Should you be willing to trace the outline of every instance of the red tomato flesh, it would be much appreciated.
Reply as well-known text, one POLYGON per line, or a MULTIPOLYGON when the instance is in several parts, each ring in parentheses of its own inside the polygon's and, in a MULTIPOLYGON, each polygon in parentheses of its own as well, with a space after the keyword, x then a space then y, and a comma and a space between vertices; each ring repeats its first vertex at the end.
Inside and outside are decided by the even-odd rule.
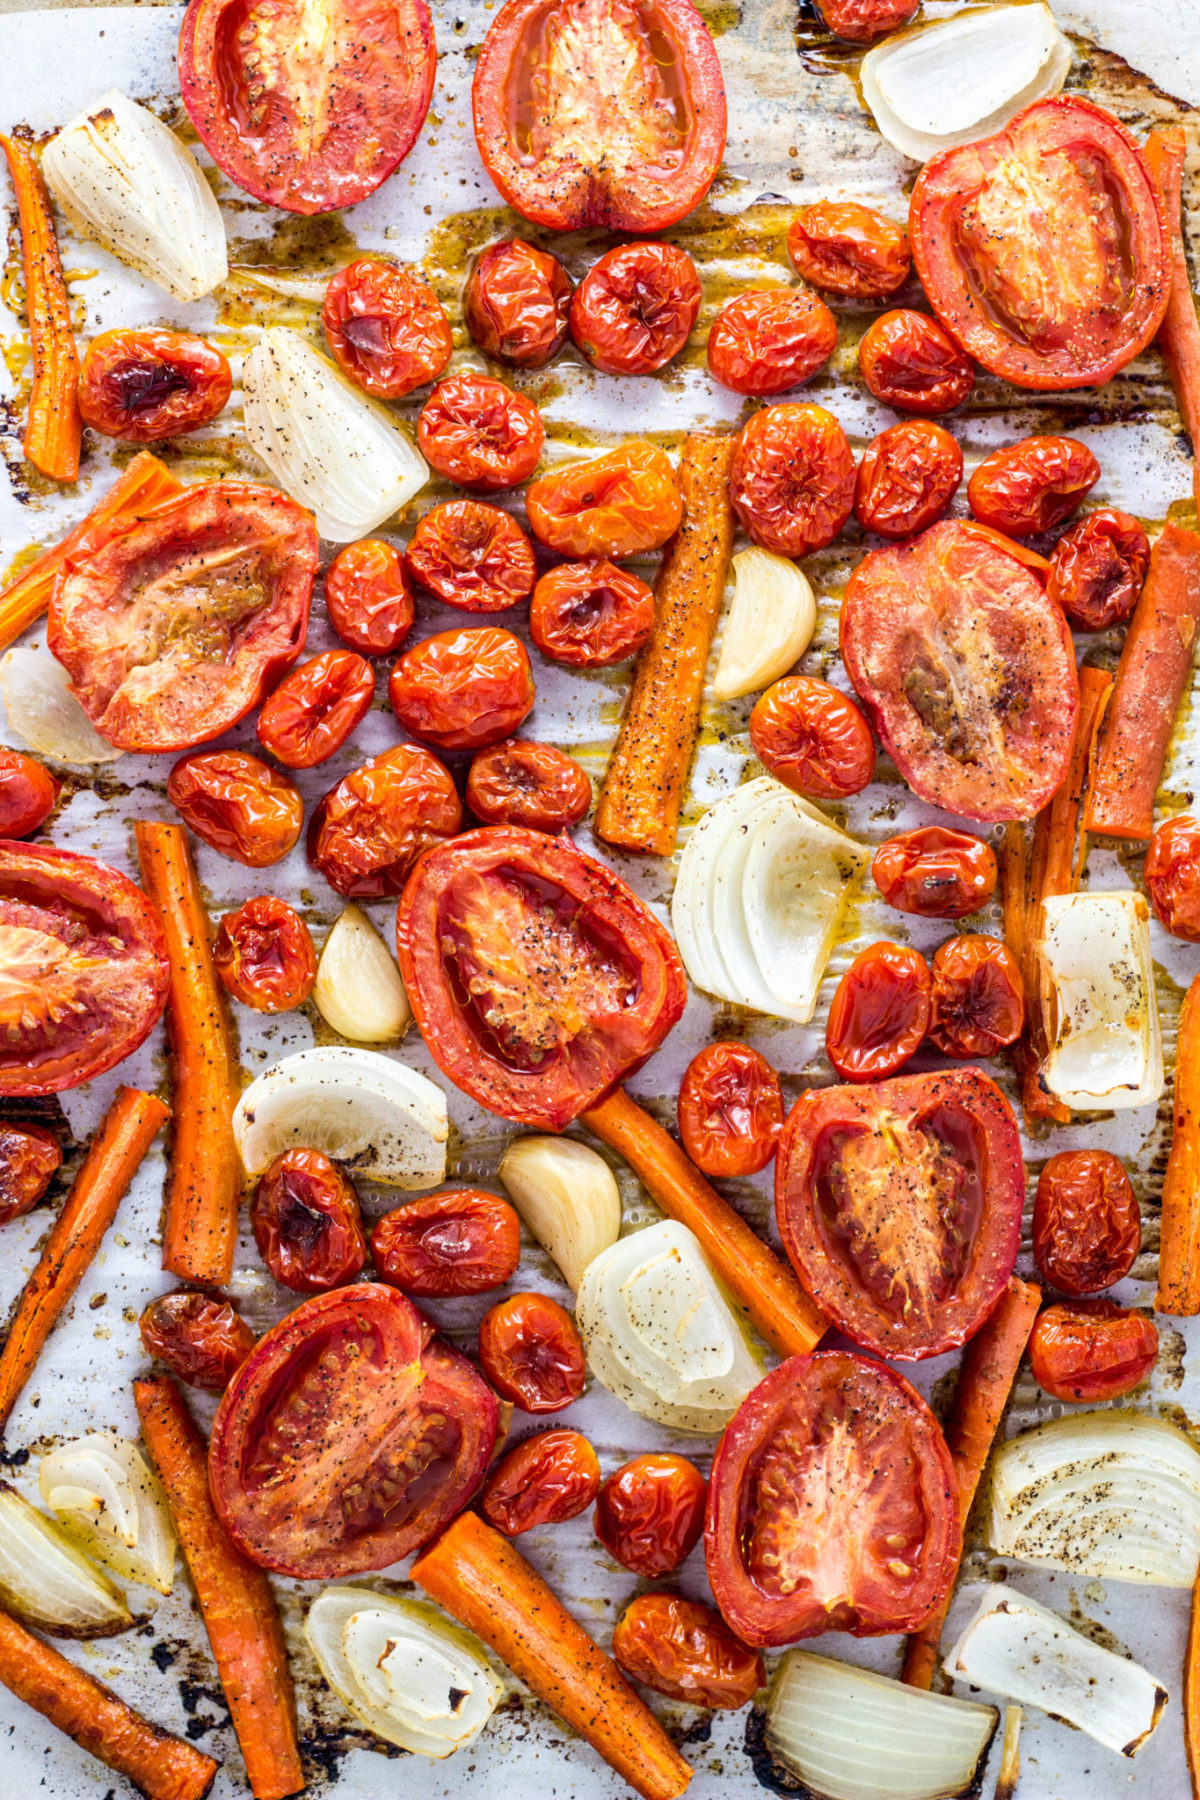
POLYGON ((1093 1404, 1125 1396, 1147 1378, 1158 1359, 1159 1337, 1155 1321, 1141 1313, 1121 1307, 1107 1298, 1053 1304, 1038 1316, 1029 1344, 1030 1366, 1036 1381, 1052 1398, 1074 1404, 1093 1404))

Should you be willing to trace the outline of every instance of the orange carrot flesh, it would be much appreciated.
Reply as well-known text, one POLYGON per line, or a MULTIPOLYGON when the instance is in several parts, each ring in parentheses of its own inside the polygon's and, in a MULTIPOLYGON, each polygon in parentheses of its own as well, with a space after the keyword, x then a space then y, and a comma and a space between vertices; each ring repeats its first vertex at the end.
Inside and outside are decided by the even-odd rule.
POLYGON ((1200 1800, 1200 1576, 1193 1589, 1189 1629, 1184 1669, 1184 1735, 1187 1760, 1194 1800, 1200 1800))
POLYGON ((148 1148, 170 1112, 159 1097, 122 1086, 116 1096, 90 1148, 36 1266, 21 1295, 0 1358, 0 1433, 31 1374, 48 1336, 88 1269, 148 1148))
POLYGON ((669 856, 674 849, 679 817, 696 739, 708 657, 720 610, 733 538, 733 517, 727 494, 736 439, 695 433, 685 440, 679 472, 684 504, 682 523, 666 550, 656 586, 656 620, 653 634, 638 662, 623 723, 604 780, 595 823, 596 834, 607 843, 634 851, 669 856))
POLYGON ((226 1002, 213 965, 208 921, 182 826, 140 820, 135 827, 143 885, 162 915, 170 966, 167 1015, 172 1059, 174 1125, 167 1185, 162 1264, 165 1269, 196 1284, 218 1286, 228 1281, 232 1273, 241 1177, 231 1121, 238 1090, 226 1002))
POLYGON ((663 1212, 692 1230, 716 1273, 763 1339, 784 1357, 811 1352, 828 1328, 828 1322, 800 1285, 793 1272, 713 1188, 663 1128, 621 1088, 581 1115, 581 1123, 627 1160, 663 1212))
POLYGON ((1156 340, 1166 362, 1180 414, 1193 446, 1193 481, 1196 503, 1200 508, 1200 466, 1195 459, 1200 447, 1200 321, 1197 317, 1182 234, 1182 176, 1186 153, 1186 137, 1181 125, 1152 127, 1144 146, 1144 154, 1165 201, 1171 232, 1172 267, 1170 293, 1166 314, 1156 340))
POLYGON ((689 1784, 692 1772, 660 1725, 609 1658, 592 1641, 512 1543, 472 1513, 461 1514, 412 1564, 411 1577, 450 1615, 478 1635, 529 1688, 593 1746, 645 1800, 674 1800, 689 1784))
POLYGON ((24 456, 46 476, 61 483, 77 480, 83 428, 77 398, 79 363, 50 205, 37 161, 27 143, 0 135, 16 196, 22 244, 27 310, 34 367, 34 376, 23 442, 24 456))
POLYGON ((1179 1022, 1174 1080, 1173 1133, 1162 1193, 1161 1243, 1155 1310, 1168 1316, 1189 1317, 1200 1313, 1200 975, 1193 980, 1185 997, 1179 1022))
POLYGON ((297 1746, 294 1696, 280 1619, 267 1574, 243 1558, 228 1538, 209 1495, 206 1446, 175 1384, 166 1375, 135 1380, 134 1395, 145 1441, 162 1486, 205 1625, 255 1800, 284 1800, 306 1785, 297 1746))

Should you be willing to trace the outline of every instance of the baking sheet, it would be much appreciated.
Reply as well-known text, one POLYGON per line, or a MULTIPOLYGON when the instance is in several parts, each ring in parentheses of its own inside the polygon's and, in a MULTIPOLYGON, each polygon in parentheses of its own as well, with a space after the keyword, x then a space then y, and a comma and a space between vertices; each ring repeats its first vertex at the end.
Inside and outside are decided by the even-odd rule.
MULTIPOLYGON (((860 198, 902 218, 914 169, 881 141, 856 99, 851 59, 808 19, 796 24, 791 0, 752 0, 711 13, 730 96, 730 146, 709 206, 668 235, 694 251, 705 286, 705 310, 685 356, 657 379, 599 377, 569 351, 548 370, 515 379, 543 408, 551 461, 639 433, 673 448, 690 425, 735 425, 742 405, 709 382, 702 362, 707 323, 731 290, 788 274, 780 243, 788 208, 823 196, 860 198)), ((364 248, 425 265, 456 323, 456 363, 481 364, 461 326, 458 296, 471 249, 510 229, 541 237, 580 275, 605 243, 589 233, 558 240, 530 231, 502 206, 477 160, 468 116, 472 58, 493 10, 472 0, 434 4, 441 58, 432 110, 415 152, 374 197, 337 219, 293 220, 249 202, 214 173, 236 264, 267 263, 293 277, 298 291, 285 300, 235 276, 218 299, 180 307, 87 242, 63 241, 81 334, 126 324, 175 323, 206 332, 238 363, 267 317, 315 329, 312 280, 364 248)), ((509 1700, 474 1746, 441 1765, 392 1753, 356 1729, 316 1677, 298 1629, 312 1585, 280 1582, 313 1792, 357 1800, 402 1789, 411 1800, 538 1793, 595 1800, 628 1792, 590 1750, 511 1683, 509 1700)), ((135 1322, 146 1300, 173 1285, 159 1271, 161 1150, 154 1150, 13 1416, 0 1457, 5 1477, 35 1499, 37 1456, 63 1437, 94 1429, 136 1430, 128 1383, 144 1364, 135 1322)), ((1173 1693, 1164 1726, 1133 1766, 1031 1710, 1026 1713, 1021 1793, 1028 1800, 1108 1800, 1131 1791, 1158 1800, 1184 1800, 1189 1791, 1179 1721, 1187 1595, 1008 1569, 1016 1583, 1146 1665, 1173 1693)), ((54 129, 113 84, 179 123, 174 51, 180 8, 110 7, 24 12, 0 0, 0 125, 54 129)), ((1156 521, 1190 493, 1190 463, 1158 358, 1147 353, 1099 395, 1022 396, 983 376, 967 410, 949 420, 971 466, 993 446, 1034 430, 1069 429, 1094 447, 1105 473, 1092 498, 1156 521)), ((1075 0, 1058 8, 1063 27, 1080 34, 1072 77, 1139 131, 1156 118, 1185 117, 1193 178, 1200 163, 1200 9, 1195 0, 1075 0)), ((185 1579, 166 1602, 132 1589, 148 1618, 135 1632, 69 1652, 162 1725, 190 1736, 225 1762, 215 1795, 245 1794, 240 1757, 185 1579)), ((92 450, 75 494, 30 492, 17 439, 29 374, 19 322, 0 288, 0 442, 10 478, 0 485, 0 570, 28 545, 54 542, 112 478, 109 452, 92 450)), ((810 1081, 829 1080, 820 1026, 791 1027, 693 996, 682 1024, 631 1085, 667 1120, 686 1062, 712 1031, 756 1043, 782 1070, 789 1099, 810 1081)), ((67 770, 69 793, 49 837, 135 874, 131 820, 171 814, 161 793, 171 759, 124 756, 95 780, 67 770)), ((1127 1158, 1146 1216, 1145 1252, 1118 1298, 1149 1305, 1170 1112, 1165 1105, 1073 1127, 1027 1149, 1031 1182, 1051 1149, 1100 1144, 1127 1158)), ((53 1800, 86 1800, 122 1790, 113 1777, 0 1689, 0 1795, 36 1788, 53 1800)), ((601 1643, 639 1583, 598 1548, 586 1518, 528 1535, 521 1545, 601 1643)), ((566 745, 599 776, 621 711, 622 674, 569 675, 534 654, 539 697, 527 731, 566 745)), ((696 1768, 695 1800, 726 1800, 760 1791, 742 1746, 746 1715, 711 1715, 654 1701, 696 1768)), ((197 862, 214 914, 269 886, 302 907, 318 938, 342 905, 296 851, 265 879, 197 844, 197 862)), ((637 1450, 676 1446, 708 1469, 710 1442, 665 1435, 595 1386, 563 1416, 595 1442, 606 1473, 637 1450)), ((805 393, 836 412, 858 449, 894 418, 853 381, 856 338, 871 313, 840 308, 840 351, 805 393)), ((692 782, 690 818, 740 780, 748 762, 747 701, 710 711, 692 782)), ((1184 1422, 1200 1418, 1199 1328, 1171 1326, 1146 1404, 1184 1422)), ((845 684, 836 656, 836 596, 862 546, 851 534, 805 565, 821 597, 821 624, 803 666, 845 684)), ((162 1030, 116 1072, 61 1099, 65 1127, 83 1144, 120 1080, 152 1086, 164 1077, 162 1030)), ((883 763, 878 782, 840 815, 868 843, 934 818, 883 763)), ((451 1091, 455 1177, 489 1185, 509 1128, 451 1091)), ((322 1037, 313 1012, 269 1020, 235 1007, 246 1076, 322 1037)), ((947 931, 862 901, 827 975, 818 1020, 858 940, 890 935, 930 950, 947 931)), ((186 479, 258 466, 237 439, 237 391, 227 414, 172 455, 186 479)), ((29 1273, 72 1165, 44 1205, 4 1229, 0 1301, 6 1309, 29 1273)), ((398 735, 384 703, 332 762, 298 779, 308 801, 398 735)), ((263 1272, 248 1234, 240 1244, 232 1290, 258 1330, 292 1304, 263 1272)), ((1200 791, 1200 728, 1193 700, 1184 706, 1161 801, 1174 810, 1200 791)), ((1168 1053, 1180 998, 1200 953, 1154 930, 1168 1053)), ((815 1647, 894 1674, 900 1642, 829 1636, 815 1647)), ((672 864, 610 857, 661 912, 673 881, 672 864)), ((976 1550, 945 1639, 1003 1567, 976 1550)), ((1090 886, 1126 887, 1139 860, 1099 848, 1090 856, 1090 886)), ((430 1306, 452 1338, 470 1345, 483 1302, 430 1306)), ((762 1176, 726 1189, 758 1227, 768 1230, 768 1180, 762 1176)), ((518 1282, 569 1297, 538 1247, 527 1244, 518 1282)), ((1061 1411, 1027 1382, 1019 1391, 1009 1430, 1061 1411)), ((938 1403, 949 1392, 956 1358, 915 1366, 916 1383, 938 1403)), ((420 598, 415 638, 458 618, 420 598)), ((699 1550, 677 1578, 684 1594, 707 1594, 699 1550)), ((652 1213, 625 1172, 626 1225, 652 1213)), ((436 1078, 419 1041, 395 1053, 436 1078)), ((366 1190, 365 1209, 373 1218, 396 1197, 366 1190)), ((333 642, 317 608, 309 649, 333 642)), ((435 482, 417 500, 412 516, 445 494, 435 482)), ((15 230, 10 229, 6 277, 17 269, 15 230)), ((371 905, 374 920, 388 932, 391 908, 371 905)), ((220 742, 252 743, 248 726, 220 742)), ((957 10, 935 0, 930 18, 957 10)))

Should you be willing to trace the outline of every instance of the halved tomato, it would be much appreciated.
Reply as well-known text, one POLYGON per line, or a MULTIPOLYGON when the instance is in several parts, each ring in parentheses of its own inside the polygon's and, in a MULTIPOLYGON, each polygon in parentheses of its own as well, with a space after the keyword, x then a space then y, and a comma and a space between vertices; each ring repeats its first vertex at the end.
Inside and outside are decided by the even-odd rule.
POLYGON ((995 533, 986 534, 962 521, 942 521, 911 541, 870 552, 857 566, 846 589, 840 620, 841 655, 847 671, 895 765, 918 797, 970 819, 990 821, 1031 818, 1050 800, 1066 776, 1078 705, 1078 683, 1070 629, 1038 579, 995 533))
POLYGON ((478 59, 473 86, 474 129, 481 157, 501 194, 525 218, 560 231, 597 225, 624 232, 651 233, 674 224, 700 202, 714 178, 725 148, 726 110, 722 71, 708 28, 690 0, 507 0, 489 27, 478 59))
POLYGON ((191 0, 179 33, 178 64, 183 102, 202 141, 222 170, 245 192, 293 213, 312 214, 351 206, 373 192, 410 151, 425 118, 433 91, 437 56, 427 0, 275 0, 260 6, 241 0, 191 0))
POLYGON ((262 1337, 234 1376, 218 1408, 210 1441, 209 1480, 216 1509, 238 1548, 259 1565, 301 1579, 329 1579, 388 1566, 425 1542, 466 1506, 479 1485, 494 1449, 498 1414, 497 1399, 466 1358, 436 1335, 433 1326, 403 1294, 379 1283, 365 1282, 307 1299, 262 1337))
POLYGON ((603 864, 581 853, 567 840, 516 827, 492 827, 469 832, 421 856, 399 901, 396 924, 400 969, 421 1033, 436 1063, 453 1082, 485 1108, 522 1123, 559 1130, 638 1067, 655 1050, 682 1014, 687 994, 685 973, 672 939, 632 890, 603 864))
POLYGON ((1136 140, 1111 114, 1076 94, 1065 94, 1033 103, 994 136, 943 151, 926 163, 913 190, 909 222, 913 258, 925 292, 943 325, 972 357, 990 371, 1025 388, 1054 391, 1104 383, 1151 342, 1163 319, 1170 289, 1170 236, 1164 203, 1136 140))
POLYGON ((706 1570, 718 1605, 730 1629, 751 1646, 780 1646, 833 1629, 868 1636, 917 1630, 940 1606, 955 1576, 961 1545, 957 1480, 941 1429, 924 1401, 900 1375, 875 1360, 839 1350, 793 1357, 767 1376, 745 1399, 721 1438, 711 1471, 705 1529, 706 1570))
POLYGON ((776 1212, 784 1247, 808 1294, 847 1335, 865 1347, 898 1360, 921 1360, 962 1344, 981 1326, 997 1302, 1012 1272, 1020 1240, 1025 1181, 1018 1128, 1011 1107, 993 1081, 971 1068, 805 1091, 785 1122, 776 1162, 776 1212))
POLYGON ((168 967, 164 936, 156 912, 141 890, 115 869, 65 850, 0 840, 0 1095, 38 1095, 69 1088, 95 1077, 119 1063, 142 1043, 162 1012, 167 995, 168 967))

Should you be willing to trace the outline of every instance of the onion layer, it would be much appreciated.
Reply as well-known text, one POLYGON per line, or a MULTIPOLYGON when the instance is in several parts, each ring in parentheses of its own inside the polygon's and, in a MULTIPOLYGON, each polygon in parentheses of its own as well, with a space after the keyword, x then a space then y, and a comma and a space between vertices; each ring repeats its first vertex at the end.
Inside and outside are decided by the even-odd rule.
POLYGON ((176 1541, 164 1496, 135 1444, 110 1433, 99 1433, 63 1445, 43 1457, 39 1466, 39 1490, 44 1501, 57 1515, 64 1531, 85 1550, 123 1578, 151 1586, 166 1595, 172 1592, 176 1541))
POLYGON ((0 1481, 0 1603, 25 1622, 53 1635, 81 1638, 110 1635, 132 1626, 133 1617, 121 1591, 71 1543, 60 1526, 40 1513, 8 1484, 0 1481))

